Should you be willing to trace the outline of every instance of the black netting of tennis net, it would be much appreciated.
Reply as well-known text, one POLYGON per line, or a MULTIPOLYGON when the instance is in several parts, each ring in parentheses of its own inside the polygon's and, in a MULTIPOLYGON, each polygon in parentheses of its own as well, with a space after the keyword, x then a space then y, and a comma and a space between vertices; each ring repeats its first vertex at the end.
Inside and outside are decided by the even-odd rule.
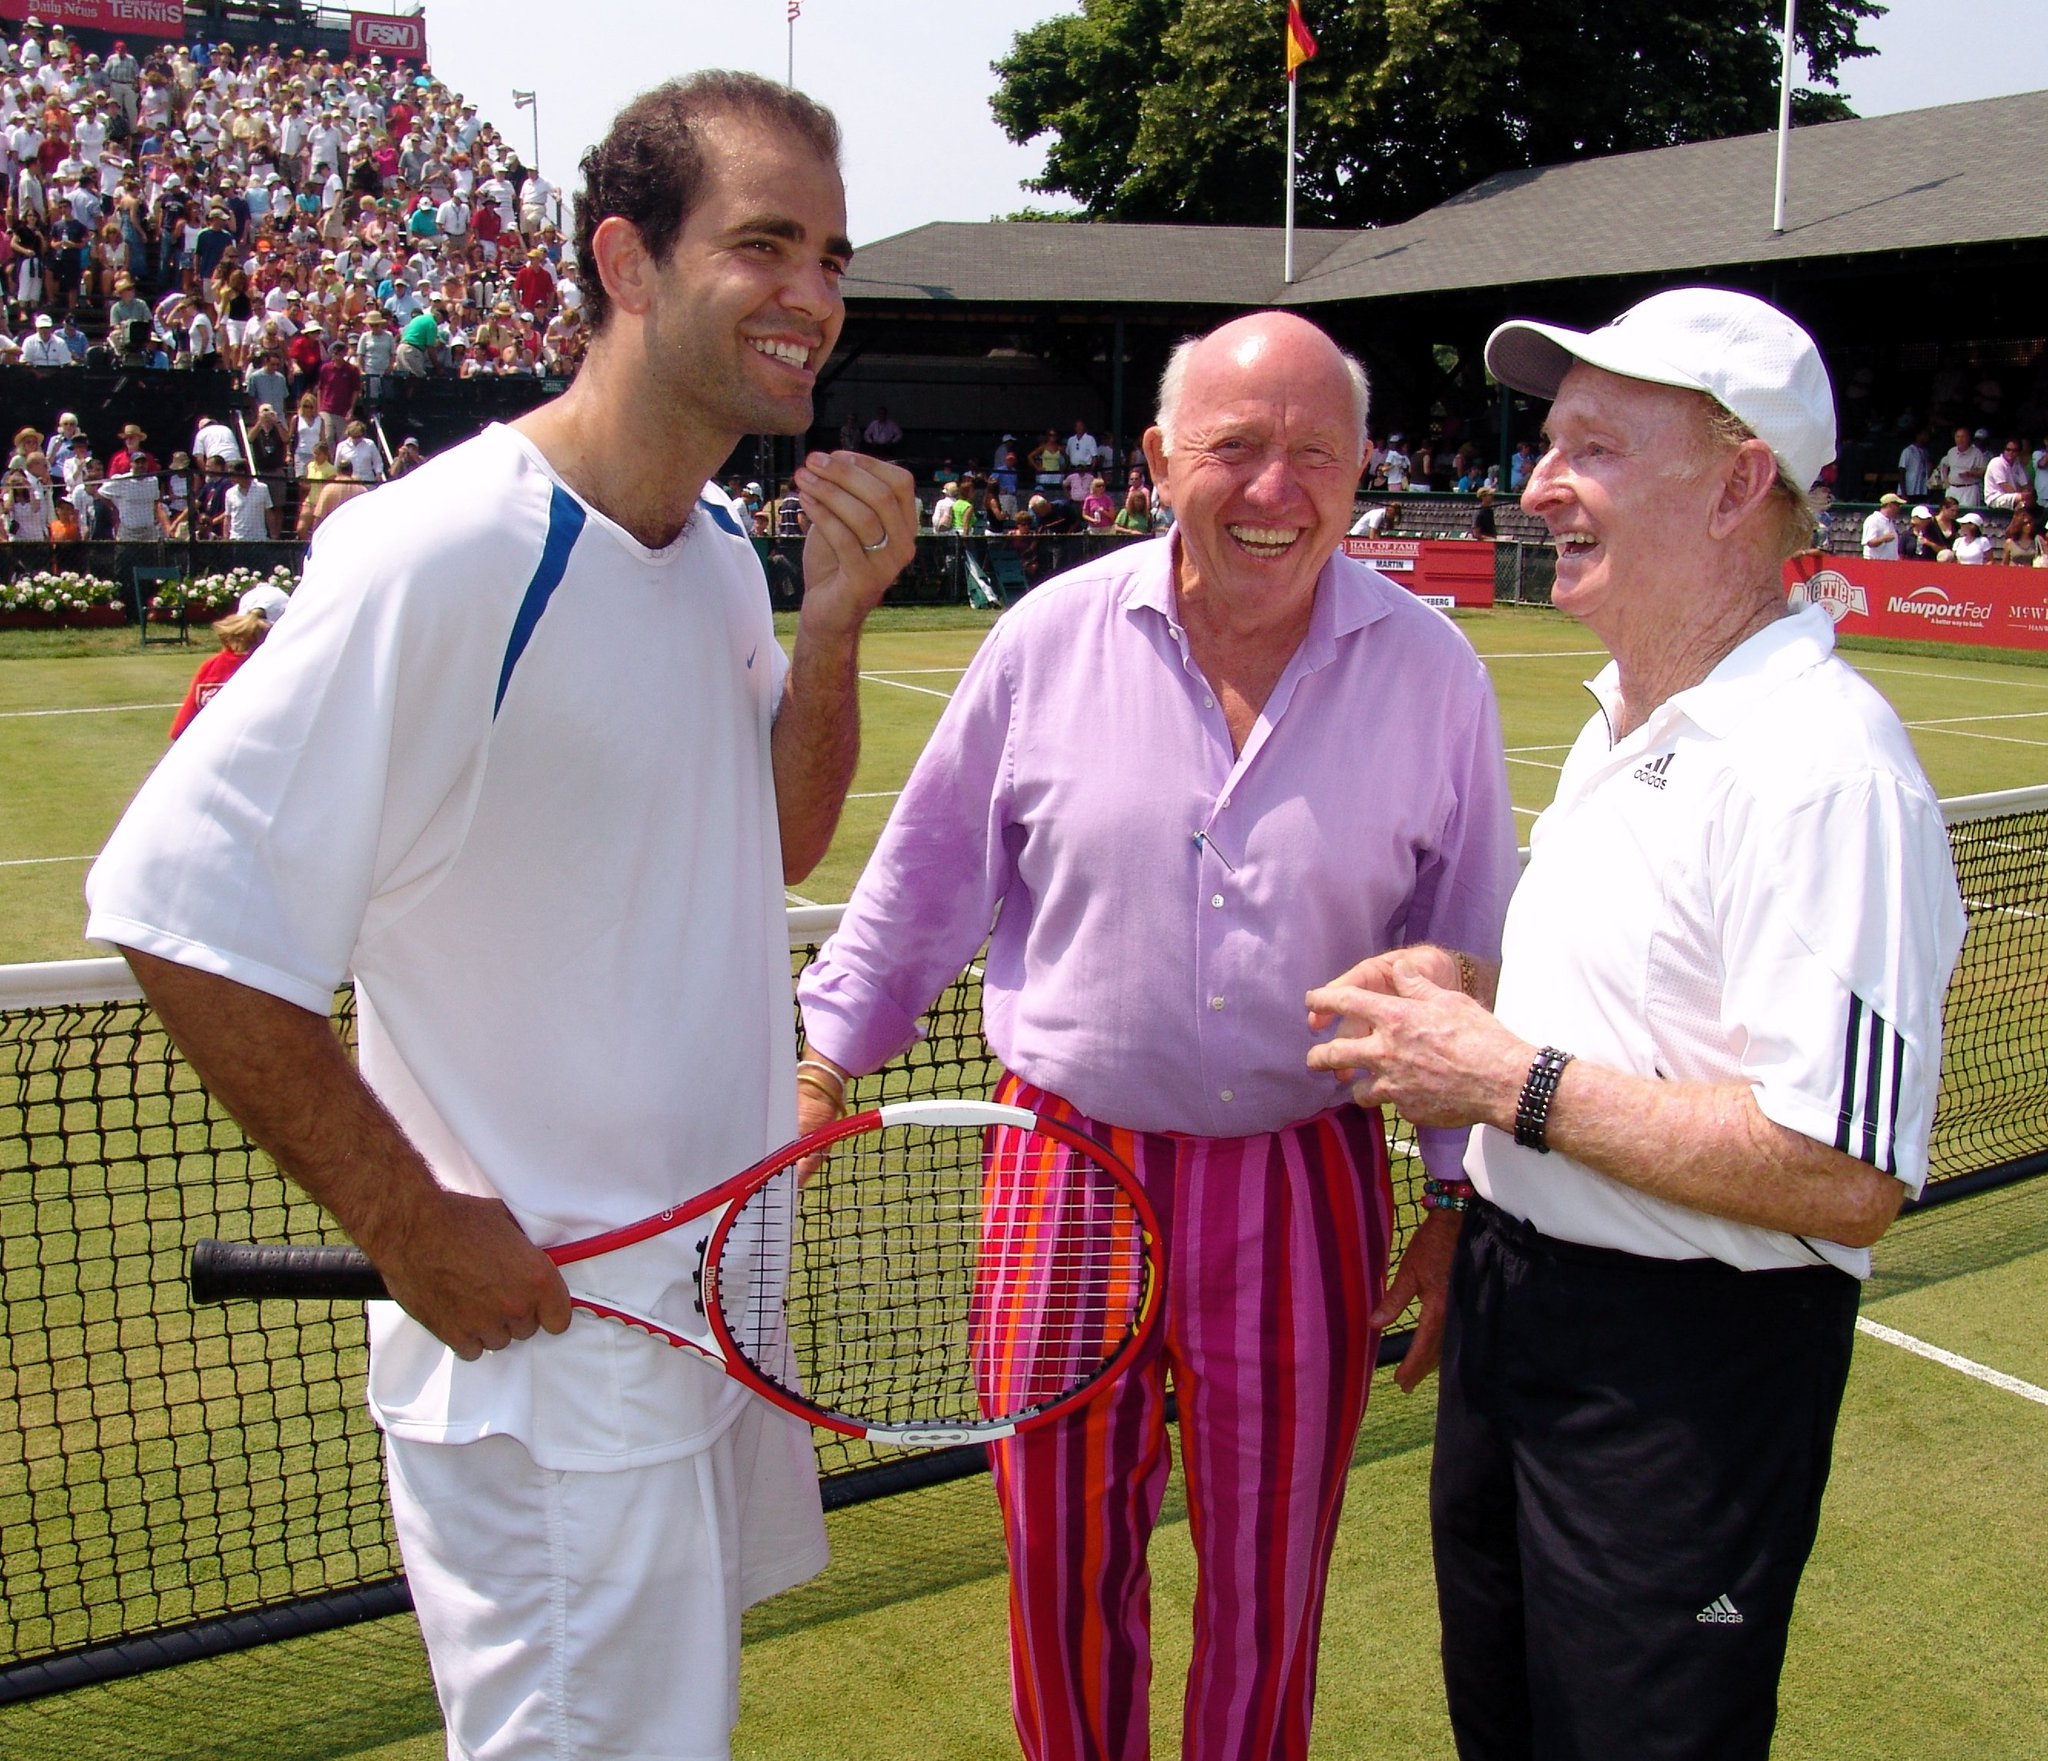
MULTIPOLYGON (((317 1208, 281 1179, 175 1057, 117 961, 0 970, 0 1261, 6 1316, 0 1414, 0 1699, 16 1698, 404 1606, 375 1433, 362 1404, 363 1316, 359 1307, 265 1303, 196 1311, 185 1296, 185 1256, 197 1239, 336 1240, 317 1208)), ((1948 995, 1943 1083, 1932 1152, 1931 1200, 2048 1166, 2048 788, 1949 804, 1951 840, 1972 927, 1948 995)), ((855 1090, 859 1102, 987 1091, 993 1077, 979 1029, 979 971, 972 967, 938 1002, 914 1051, 855 1090)), ((894 1465, 845 1440, 820 1436, 819 1464, 834 1502, 953 1471, 943 1461, 894 1465)), ((1399 1232, 1418 1220, 1420 1169, 1397 1127, 1394 1163, 1399 1232)), ((832 912, 791 912, 792 968, 812 955, 832 912)), ((347 997, 339 999, 337 1025, 350 1030, 347 997)))

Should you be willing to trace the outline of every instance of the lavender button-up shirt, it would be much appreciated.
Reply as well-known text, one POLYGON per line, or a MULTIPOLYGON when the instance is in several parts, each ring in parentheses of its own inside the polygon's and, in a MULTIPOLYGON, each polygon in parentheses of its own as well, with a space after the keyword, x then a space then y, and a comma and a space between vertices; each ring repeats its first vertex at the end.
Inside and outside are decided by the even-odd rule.
MULTIPOLYGON (((838 929, 798 988, 810 1045, 853 1072, 872 1071, 914 1041, 922 1013, 987 940, 983 987, 986 1038, 1004 1066, 1098 1119, 1137 1130, 1235 1138, 1300 1122, 1342 1099, 1327 1074, 1309 1071, 1304 993, 1372 953, 1426 939, 1494 960, 1518 861, 1496 707, 1485 669, 1456 627, 1381 575, 1339 554, 1320 573, 1308 630, 1239 753, 1178 621, 1171 538, 1140 543, 1043 586, 1004 616, 980 649, 915 768, 838 929)), ((1467 1132, 1424 1133, 1429 1166, 1456 1179, 1467 1132)))

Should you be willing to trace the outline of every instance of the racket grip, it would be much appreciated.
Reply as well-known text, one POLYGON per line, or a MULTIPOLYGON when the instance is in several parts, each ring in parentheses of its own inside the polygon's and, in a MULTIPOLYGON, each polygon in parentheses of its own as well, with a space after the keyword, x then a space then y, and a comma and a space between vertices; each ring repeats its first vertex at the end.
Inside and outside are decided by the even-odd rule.
POLYGON ((189 1268, 190 1298, 195 1305, 216 1304, 239 1299, 268 1298, 355 1301, 386 1298, 387 1292, 381 1276, 365 1255, 355 1247, 236 1243, 205 1239, 193 1247, 189 1268))

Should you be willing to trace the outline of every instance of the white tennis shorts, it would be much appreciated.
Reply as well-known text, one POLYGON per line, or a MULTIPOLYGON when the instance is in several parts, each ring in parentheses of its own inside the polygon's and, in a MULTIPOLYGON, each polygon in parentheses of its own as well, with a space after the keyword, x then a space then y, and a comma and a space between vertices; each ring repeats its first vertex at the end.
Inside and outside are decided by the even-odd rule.
POLYGON ((454 1446, 386 1437, 388 1483, 400 1544, 447 1731, 449 1761, 727 1761, 737 1712, 741 1614, 745 1607, 818 1573, 827 1557, 808 1431, 764 1402, 750 1399, 730 1428, 708 1447, 682 1459, 606 1472, 563 1472, 537 1468, 520 1441, 502 1436, 454 1446))

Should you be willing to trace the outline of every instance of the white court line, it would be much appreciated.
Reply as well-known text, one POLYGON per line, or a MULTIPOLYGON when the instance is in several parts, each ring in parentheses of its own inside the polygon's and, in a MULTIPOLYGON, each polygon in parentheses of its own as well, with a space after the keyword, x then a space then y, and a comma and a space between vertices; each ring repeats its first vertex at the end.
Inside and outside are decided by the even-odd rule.
POLYGON ((889 686, 893 688, 934 697, 949 702, 953 693, 934 690, 928 687, 902 683, 895 679, 879 674, 864 672, 860 676, 863 681, 889 686))
POLYGON ((2048 1390, 1942 1349, 1910 1335, 1860 1316, 1856 1323, 1857 1331, 1993 1386, 2048 1407, 2048 1390))
POLYGON ((73 863, 89 863, 97 860, 96 856, 86 855, 22 859, 13 859, 0 861, 0 868, 73 863))
POLYGON ((2017 906, 1997 904, 1986 901, 1964 899, 1966 913, 2010 915, 2026 921, 2039 921, 2043 919, 2044 913, 2017 906))
POLYGON ((1603 649, 1577 651, 1545 651, 1480 653, 1481 661, 1504 660, 1570 658, 1576 659, 1593 658, 1607 658, 1607 651, 1603 649))
POLYGON ((1908 724, 1915 727, 1935 728, 1957 723, 1991 722, 2018 719, 2048 719, 2048 708, 2041 711, 1931 718, 1908 724))
POLYGON ((1515 813, 1527 816, 1532 818, 1540 816, 1542 810, 1517 806, 1512 809, 1515 813))
POLYGON ((785 887, 785 898, 788 903, 804 907, 815 907, 818 902, 805 897, 785 887))
POLYGON ((2004 687, 2048 690, 2048 682, 2031 679, 1987 679, 1980 675, 1955 675, 1922 671, 1918 669, 1859 664, 1856 657, 1844 654, 1844 658, 1849 660, 1859 672, 1887 674, 1918 679, 1929 679, 2004 687))
MULTIPOLYGON (((1910 730, 1939 732, 1950 737, 1968 738, 1999 743, 2016 744, 2027 747, 2048 748, 2048 740, 2031 739, 2015 736, 1972 732, 1968 729, 1929 723, 1908 722, 1904 725, 1910 730)), ((1966 718, 1973 720, 1990 718, 1966 718)))
POLYGON ((931 667, 911 669, 902 668, 876 669, 863 675, 876 679, 946 674, 961 675, 967 669, 963 666, 931 667))
POLYGON ((27 710, 0 712, 0 719, 42 718, 93 714, 172 710, 181 707, 180 702, 170 702, 55 709, 27 710))
POLYGON ((845 798, 849 800, 894 799, 901 794, 902 790, 890 790, 886 791, 862 792, 849 793, 845 798))
POLYGON ((1568 751, 1572 750, 1572 743, 1551 743, 1519 746, 1505 749, 1508 754, 1539 752, 1561 750, 1568 751))
POLYGON ((1511 755, 1508 756, 1507 762, 1514 764, 1560 772, 1564 769, 1561 764, 1511 755))

